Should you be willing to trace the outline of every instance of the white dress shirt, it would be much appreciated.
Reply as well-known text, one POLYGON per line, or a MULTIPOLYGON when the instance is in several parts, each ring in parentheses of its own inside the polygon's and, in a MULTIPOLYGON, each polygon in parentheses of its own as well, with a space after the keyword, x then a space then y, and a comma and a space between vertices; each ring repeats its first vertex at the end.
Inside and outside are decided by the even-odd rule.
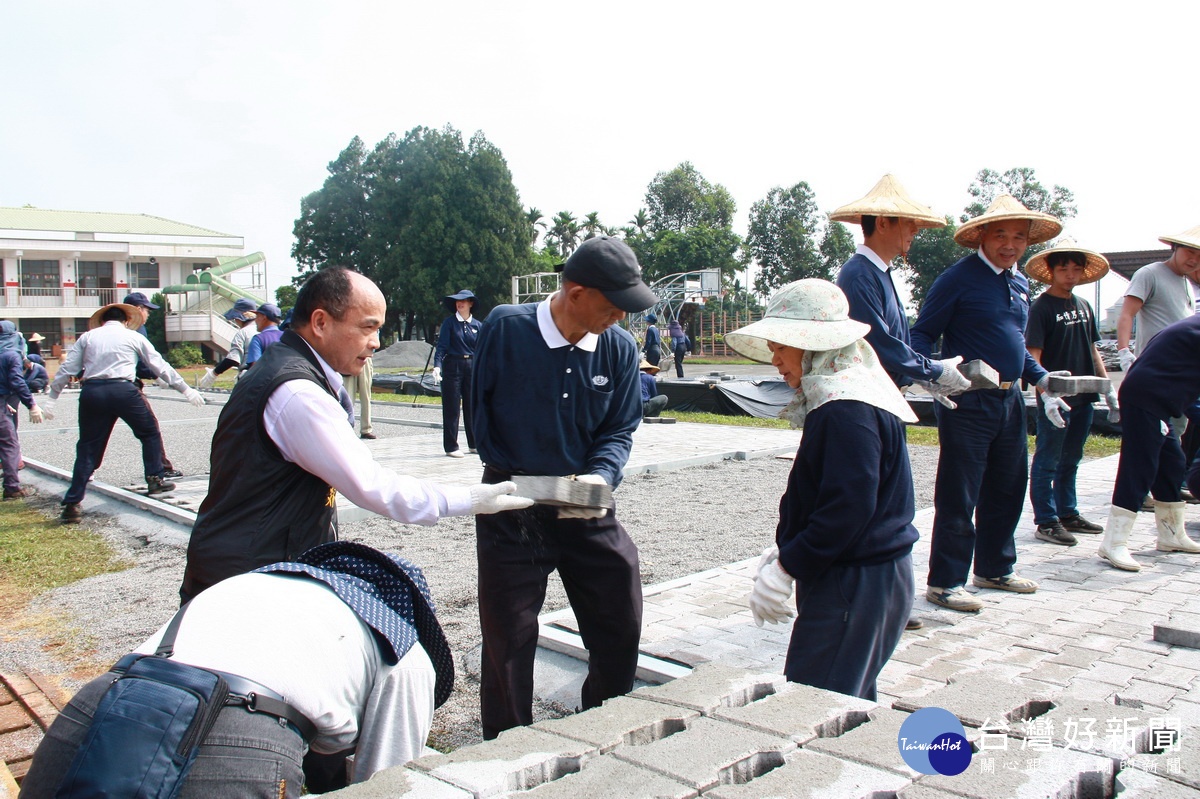
POLYGON ((85 382, 94 379, 114 379, 135 380, 138 360, 182 394, 190 388, 180 375, 160 356, 148 339, 116 320, 111 320, 79 337, 60 366, 50 387, 50 398, 56 399, 71 377, 82 375, 85 382))

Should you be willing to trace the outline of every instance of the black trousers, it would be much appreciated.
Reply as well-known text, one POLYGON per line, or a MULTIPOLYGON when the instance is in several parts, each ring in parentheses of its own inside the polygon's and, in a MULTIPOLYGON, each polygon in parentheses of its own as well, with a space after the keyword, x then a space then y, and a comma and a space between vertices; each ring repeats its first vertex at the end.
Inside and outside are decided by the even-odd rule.
POLYGON ((442 404, 444 451, 451 452, 459 449, 458 439, 460 404, 468 448, 475 449, 471 397, 472 389, 473 359, 448 355, 442 361, 442 404))
MULTIPOLYGON (((139 379, 135 384, 139 389, 148 412, 155 420, 156 428, 158 423, 149 399, 145 396, 142 383, 139 379)), ((174 470, 174 466, 168 457, 165 451, 165 440, 162 447, 162 462, 164 470, 174 470)))
POLYGON ((1180 488, 1187 470, 1187 463, 1177 434, 1170 423, 1166 422, 1167 434, 1162 433, 1163 421, 1138 407, 1130 405, 1121 409, 1122 438, 1120 455, 1111 500, 1112 505, 1134 512, 1139 511, 1148 491, 1159 502, 1179 502, 1182 498, 1180 488))
MULTIPOLYGON (((481 714, 483 737, 490 740, 508 728, 532 724, 533 675, 538 636, 537 617, 543 605, 549 574, 557 569, 579 626, 579 632, 588 651, 588 675, 582 687, 582 709, 597 707, 605 700, 631 691, 636 671, 642 619, 642 594, 637 548, 615 516, 615 508, 601 519, 558 519, 554 507, 536 506, 528 510, 476 516, 480 616, 483 640, 481 676, 481 714)), ((498 481, 491 470, 485 473, 485 483, 498 481)))
POLYGON ((84 381, 79 402, 78 423, 80 433, 71 484, 64 498, 64 504, 80 503, 85 495, 88 480, 101 464, 115 423, 119 418, 127 424, 141 443, 145 476, 160 475, 163 471, 161 434, 155 417, 149 410, 145 398, 132 381, 119 379, 90 379, 84 381))

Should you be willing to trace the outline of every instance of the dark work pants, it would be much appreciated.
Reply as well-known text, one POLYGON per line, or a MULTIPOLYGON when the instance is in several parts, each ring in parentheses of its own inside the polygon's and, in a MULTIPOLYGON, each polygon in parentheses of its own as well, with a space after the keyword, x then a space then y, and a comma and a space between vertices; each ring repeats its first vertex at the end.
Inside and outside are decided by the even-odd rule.
POLYGON ((659 417, 662 411, 666 406, 669 400, 667 396, 663 395, 656 395, 643 403, 643 417, 659 417))
POLYGON ((914 582, 911 554, 892 561, 871 565, 832 566, 814 584, 798 586, 797 612, 785 663, 785 675, 788 680, 874 701, 876 697, 876 678, 892 653, 903 632, 912 607, 914 582))
POLYGON ((161 435, 155 417, 149 410, 145 399, 134 383, 128 380, 93 379, 84 381, 79 402, 78 423, 80 435, 78 443, 71 485, 64 498, 64 504, 80 503, 85 495, 88 480, 101 463, 116 420, 120 419, 128 425, 141 443, 145 476, 159 475, 163 472, 161 435))
POLYGON ((459 356, 446 355, 442 363, 442 406, 444 451, 451 452, 459 449, 458 439, 460 404, 468 449, 475 449, 471 397, 472 389, 473 359, 459 356))
MULTIPOLYGON (((143 386, 140 380, 135 383, 138 388, 148 412, 154 419, 156 428, 159 427, 158 422, 149 399, 144 395, 143 386)), ((161 450, 162 465, 164 470, 174 470, 174 466, 167 456, 165 449, 165 442, 164 440, 161 450)), ((160 440, 161 438, 161 427, 160 430, 160 440)))
MULTIPOLYGON (((299 797, 303 783, 301 764, 304 748, 303 740, 293 728, 280 725, 277 718, 263 713, 252 713, 242 707, 230 706, 222 710, 203 744, 179 795, 180 799, 214 799, 299 797)), ((116 674, 109 672, 85 685, 55 719, 36 751, 21 789, 21 797, 36 799, 54 796, 88 730, 100 701, 116 674)))
POLYGON ((676 373, 678 378, 684 378, 683 364, 687 351, 686 344, 681 344, 674 346, 675 366, 676 373))
POLYGON ((15 413, 9 411, 9 407, 20 409, 19 399, 16 395, 0 396, 0 429, 0 465, 3 469, 3 489, 7 492, 14 492, 20 489, 19 470, 21 455, 15 413))
POLYGON ((997 577, 1012 573, 1016 560, 1014 533, 1024 505, 1028 471, 1028 454, 1024 397, 1015 385, 1008 390, 974 390, 955 397, 958 407, 954 410, 935 404, 940 440, 940 455, 935 487, 935 509, 928 579, 929 586, 947 588, 965 585, 974 556, 974 573, 984 577, 997 577))
POLYGON ((1162 431, 1163 421, 1143 409, 1130 405, 1121 407, 1122 438, 1120 456, 1111 501, 1112 505, 1134 512, 1139 511, 1148 491, 1157 502, 1178 502, 1182 500, 1180 488, 1188 467, 1177 433, 1168 421, 1166 436, 1162 431))
POLYGON ((481 675, 481 718, 484 739, 490 739, 509 728, 531 724, 534 666, 538 637, 538 616, 544 601, 549 574, 558 570, 588 652, 588 675, 582 687, 582 709, 598 707, 604 700, 630 692, 635 677, 642 618, 642 595, 637 549, 621 524, 614 518, 615 508, 601 519, 557 519, 554 507, 539 506, 526 510, 476 516, 480 616, 483 641, 481 675))
POLYGON ((658 347, 649 347, 644 351, 645 358, 647 362, 654 366, 657 366, 661 360, 661 349, 658 347))

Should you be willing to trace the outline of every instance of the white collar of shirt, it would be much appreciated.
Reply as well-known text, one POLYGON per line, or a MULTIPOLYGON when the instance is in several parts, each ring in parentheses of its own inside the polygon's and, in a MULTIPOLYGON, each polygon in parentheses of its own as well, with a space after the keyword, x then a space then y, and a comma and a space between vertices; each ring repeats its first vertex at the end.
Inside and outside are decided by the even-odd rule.
POLYGON ((877 268, 886 273, 890 268, 879 256, 873 249, 864 244, 856 247, 856 254, 862 255, 874 264, 877 268))
POLYGON ((1015 269, 1015 265, 1007 270, 996 266, 989 260, 981 249, 979 249, 978 254, 981 260, 990 268, 991 268, 996 275, 1000 275, 1007 271, 1011 272, 1015 269))
POLYGON ((574 346, 585 351, 594 352, 598 344, 598 336, 590 332, 586 333, 580 340, 573 345, 561 334, 554 321, 550 309, 550 302, 555 295, 553 295, 540 303, 537 308, 537 319, 540 332, 547 346, 552 349, 568 346, 574 346))
POLYGON ((333 369, 307 341, 300 337, 316 358, 324 373, 330 385, 336 391, 334 392, 339 394, 344 384, 343 377, 333 369))
POLYGON ((465 323, 469 323, 473 317, 469 316, 465 318, 460 314, 456 310, 455 314, 456 318, 461 322, 465 323))

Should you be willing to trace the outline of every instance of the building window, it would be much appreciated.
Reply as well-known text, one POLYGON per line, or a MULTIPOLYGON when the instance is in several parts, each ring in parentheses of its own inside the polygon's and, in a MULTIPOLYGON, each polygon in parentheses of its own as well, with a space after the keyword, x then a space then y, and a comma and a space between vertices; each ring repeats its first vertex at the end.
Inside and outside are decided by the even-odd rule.
POLYGON ((61 285, 60 278, 60 266, 58 260, 36 260, 22 259, 19 266, 19 280, 21 288, 36 289, 59 289, 61 285))
POLYGON ((52 347, 56 345, 62 348, 62 331, 61 320, 56 318, 51 319, 41 318, 25 318, 20 320, 19 329, 26 339, 35 332, 41 334, 45 340, 41 342, 43 355, 48 357, 51 353, 52 347))
POLYGON ((136 262, 129 264, 130 284, 131 288, 157 288, 161 287, 159 266, 158 262, 136 262))
POLYGON ((104 262, 79 261, 77 265, 77 287, 84 288, 110 289, 114 287, 113 279, 113 262, 104 262))

